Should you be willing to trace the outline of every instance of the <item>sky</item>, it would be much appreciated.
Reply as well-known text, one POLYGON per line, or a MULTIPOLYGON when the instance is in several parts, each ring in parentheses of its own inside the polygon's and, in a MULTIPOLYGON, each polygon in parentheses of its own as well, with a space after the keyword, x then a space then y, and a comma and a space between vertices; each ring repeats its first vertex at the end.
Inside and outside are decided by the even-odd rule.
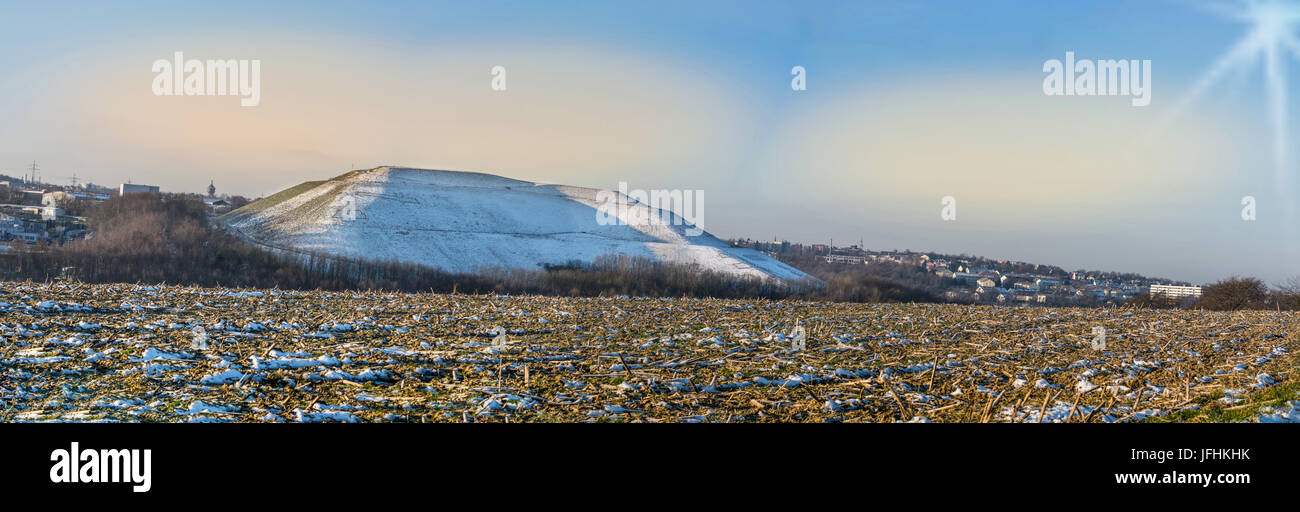
POLYGON ((19 176, 35 160, 46 182, 149 183, 171 192, 202 192, 212 180, 220 193, 260 197, 298 183, 382 165, 478 171, 538 182, 609 188, 704 190, 703 227, 719 237, 822 243, 977 255, 1087 269, 1126 271, 1202 284, 1242 274, 1277 284, 1300 274, 1295 151, 1289 149, 1297 108, 1287 108, 1288 72, 1300 59, 1288 50, 1288 6, 1270 11, 1267 33, 1283 44, 1226 61, 1222 58, 1259 25, 1248 2, 1173 0, 1062 2, 1023 1, 689 2, 250 2, 0 2, 0 173, 19 176), (242 107, 237 96, 155 96, 153 63, 179 52, 192 59, 257 59, 261 67, 259 104, 242 107), (1132 59, 1151 61, 1150 105, 1134 106, 1129 97, 1047 95, 1044 64, 1069 52, 1082 60, 1132 59), (806 69, 806 90, 791 90, 794 66, 806 69), (495 65, 506 69, 506 90, 492 90, 495 65), (1254 220, 1243 220, 1243 197, 1254 197, 1254 220), (944 197, 955 199, 955 219, 943 220, 944 197))

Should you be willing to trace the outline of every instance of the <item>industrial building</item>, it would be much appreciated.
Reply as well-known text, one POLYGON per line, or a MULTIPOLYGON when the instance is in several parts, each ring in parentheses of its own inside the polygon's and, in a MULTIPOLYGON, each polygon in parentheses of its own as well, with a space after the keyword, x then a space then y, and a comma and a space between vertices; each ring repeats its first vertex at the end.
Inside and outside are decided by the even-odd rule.
POLYGON ((121 184, 119 190, 119 195, 124 195, 136 193, 159 193, 160 191, 159 187, 155 186, 132 184, 121 184))

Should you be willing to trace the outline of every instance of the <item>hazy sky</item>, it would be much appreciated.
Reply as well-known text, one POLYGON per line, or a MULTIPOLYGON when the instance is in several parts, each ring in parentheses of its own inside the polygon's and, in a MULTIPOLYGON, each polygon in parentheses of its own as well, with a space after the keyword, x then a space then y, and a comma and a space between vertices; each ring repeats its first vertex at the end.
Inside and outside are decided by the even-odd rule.
MULTIPOLYGON (((202 5, 186 2, 2 2, 0 14, 0 172, 17 176, 35 159, 47 181, 66 182, 71 175, 101 184, 148 183, 170 191, 201 191, 213 179, 221 192, 260 196, 300 182, 386 164, 488 172, 533 181, 600 187, 703 189, 703 226, 719 236, 849 244, 864 239, 868 248, 934 250, 1208 282, 1237 273, 1278 282, 1300 273, 1294 149, 1276 162, 1276 118, 1295 126, 1296 106, 1283 117, 1270 101, 1263 58, 1245 59, 1183 110, 1175 107, 1252 25, 1225 15, 1239 4, 1165 0, 1073 2, 1014 1, 710 2, 247 2, 228 0, 202 5), (194 59, 260 59, 261 104, 242 108, 237 97, 154 96, 151 64, 178 51, 194 59), (1150 106, 1133 107, 1128 97, 1044 95, 1044 61, 1064 58, 1068 50, 1079 59, 1149 59, 1152 63, 1150 106), (807 91, 791 91, 792 66, 807 69, 807 91), (957 199, 957 220, 941 221, 942 197, 957 199), (1242 221, 1242 196, 1256 197, 1256 221, 1242 221), (507 70, 507 91, 491 90, 492 67, 507 70)), ((1300 57, 1283 55, 1282 67, 1300 68, 1300 57)))

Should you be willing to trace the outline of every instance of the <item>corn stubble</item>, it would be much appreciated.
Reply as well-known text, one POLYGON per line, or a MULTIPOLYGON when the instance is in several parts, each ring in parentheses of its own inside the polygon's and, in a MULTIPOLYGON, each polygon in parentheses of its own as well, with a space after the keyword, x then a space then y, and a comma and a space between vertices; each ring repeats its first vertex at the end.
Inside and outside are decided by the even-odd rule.
POLYGON ((160 286, 23 283, 0 283, 0 419, 7 421, 102 421, 157 422, 207 421, 550 422, 618 421, 629 422, 1111 422, 1195 417, 1186 413, 1206 406, 1241 408, 1266 391, 1296 386, 1296 313, 1000 307, 930 304, 856 304, 796 301, 510 296, 249 290, 160 286), (1098 326, 1105 328, 1105 349, 1093 349, 1098 326))

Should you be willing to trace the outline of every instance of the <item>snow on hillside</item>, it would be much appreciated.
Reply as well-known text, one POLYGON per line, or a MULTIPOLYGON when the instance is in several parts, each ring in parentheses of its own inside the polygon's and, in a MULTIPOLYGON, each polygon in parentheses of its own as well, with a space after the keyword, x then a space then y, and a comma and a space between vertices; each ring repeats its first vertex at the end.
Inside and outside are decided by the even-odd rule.
POLYGON ((310 251, 352 258, 408 261, 462 273, 492 267, 536 269, 547 264, 562 264, 575 260, 590 262, 601 255, 620 254, 688 264, 733 275, 785 279, 802 279, 808 275, 757 251, 732 247, 708 233, 687 236, 692 227, 670 212, 661 219, 659 210, 630 200, 625 218, 651 219, 650 223, 629 223, 638 225, 601 225, 597 220, 597 189, 539 184, 481 173, 381 167, 350 172, 326 181, 305 183, 258 201, 222 217, 229 226, 259 243, 289 251, 310 251))

